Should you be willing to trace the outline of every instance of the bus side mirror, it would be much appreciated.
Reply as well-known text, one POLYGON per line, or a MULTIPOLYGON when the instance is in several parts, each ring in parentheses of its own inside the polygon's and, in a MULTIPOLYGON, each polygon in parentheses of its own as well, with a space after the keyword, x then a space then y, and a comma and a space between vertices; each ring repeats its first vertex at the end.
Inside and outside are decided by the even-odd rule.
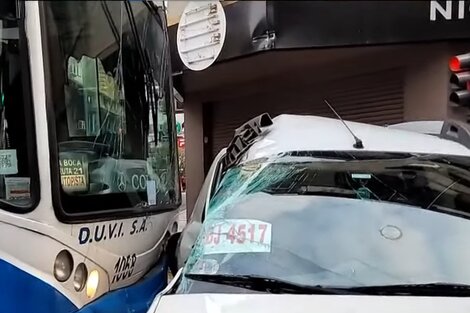
POLYGON ((1 19, 14 20, 19 19, 19 13, 18 6, 19 2, 16 0, 0 0, 0 17, 1 19))
POLYGON ((202 223, 195 221, 193 221, 186 226, 183 231, 180 238, 176 252, 176 259, 178 268, 184 267, 185 264, 191 252, 199 234, 202 228, 202 223))

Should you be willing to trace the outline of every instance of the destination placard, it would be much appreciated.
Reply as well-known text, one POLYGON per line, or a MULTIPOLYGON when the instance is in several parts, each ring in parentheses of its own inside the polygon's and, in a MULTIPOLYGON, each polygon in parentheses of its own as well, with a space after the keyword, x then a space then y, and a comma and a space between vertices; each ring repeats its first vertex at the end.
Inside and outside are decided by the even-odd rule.
POLYGON ((87 170, 88 164, 83 156, 72 156, 68 155, 67 157, 61 157, 59 161, 60 166, 60 170, 61 182, 64 191, 68 192, 87 191, 88 189, 87 174, 87 170))

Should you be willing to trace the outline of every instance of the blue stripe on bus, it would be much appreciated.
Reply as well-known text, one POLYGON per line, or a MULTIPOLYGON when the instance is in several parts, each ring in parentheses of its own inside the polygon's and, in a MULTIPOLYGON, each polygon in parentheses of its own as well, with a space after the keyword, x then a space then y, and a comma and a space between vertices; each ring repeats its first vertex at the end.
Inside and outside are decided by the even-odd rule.
POLYGON ((110 292, 85 306, 80 310, 69 300, 61 293, 45 282, 5 261, 0 259, 0 313, 6 313, 14 312, 29 313, 126 313, 130 312, 137 313, 146 313, 157 293, 164 289, 167 283, 167 267, 166 260, 163 256, 160 262, 144 277, 136 283, 130 286, 110 292))
POLYGON ((71 313, 77 311, 77 307, 61 293, 45 282, 5 261, 0 259, 0 312, 4 313, 16 312, 27 313, 58 312, 71 313))
POLYGON ((163 256, 160 262, 144 277, 136 283, 130 286, 110 292, 93 302, 87 305, 77 312, 82 313, 126 313, 130 312, 137 313, 146 313, 157 293, 164 289, 167 284, 167 267, 166 260, 163 256))

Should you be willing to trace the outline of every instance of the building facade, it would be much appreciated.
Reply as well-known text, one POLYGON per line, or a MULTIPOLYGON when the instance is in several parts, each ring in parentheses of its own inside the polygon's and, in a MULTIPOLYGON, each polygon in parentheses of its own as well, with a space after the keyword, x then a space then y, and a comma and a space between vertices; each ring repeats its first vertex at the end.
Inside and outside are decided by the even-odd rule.
MULTIPOLYGON (((204 71, 192 72, 183 67, 173 44, 173 69, 176 89, 184 96, 187 199, 188 211, 192 208, 210 163, 219 150, 229 143, 236 127, 256 115, 267 112, 273 117, 282 113, 309 114, 333 117, 333 113, 324 102, 326 98, 344 119, 382 125, 414 120, 440 120, 449 118, 468 121, 469 109, 451 105, 448 100, 450 91, 448 61, 451 56, 470 51, 470 11, 459 12, 463 2, 468 11, 470 1, 454 1, 449 7, 446 1, 400 1, 384 2, 376 1, 352 2, 282 2, 258 1, 254 2, 238 2, 225 6, 227 22, 227 37, 221 54, 215 64, 204 71)), ((170 30, 170 36, 176 34, 176 26, 170 30)))

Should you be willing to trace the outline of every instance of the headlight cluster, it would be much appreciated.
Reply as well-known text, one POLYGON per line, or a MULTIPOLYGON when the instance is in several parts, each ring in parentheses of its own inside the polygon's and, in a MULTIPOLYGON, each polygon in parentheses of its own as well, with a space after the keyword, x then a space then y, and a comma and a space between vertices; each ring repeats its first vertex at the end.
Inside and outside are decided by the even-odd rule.
POLYGON ((54 265, 54 275, 56 279, 60 282, 64 282, 68 280, 72 272, 73 268, 73 258, 69 251, 65 250, 61 250, 63 251, 60 251, 55 260, 54 265))
MULTIPOLYGON (((91 271, 88 275, 88 269, 84 263, 80 263, 76 266, 73 278, 73 284, 74 288, 77 292, 81 292, 86 286, 86 293, 89 298, 93 298, 96 294, 98 288, 99 282, 99 273, 96 269, 91 271)), ((71 254, 68 250, 61 250, 58 254, 55 260, 53 269, 54 277, 60 282, 65 282, 71 277, 74 267, 74 263, 73 258, 71 254)))
POLYGON ((80 263, 75 270, 74 279, 73 284, 74 282, 74 289, 78 292, 82 291, 86 283, 88 275, 88 271, 84 263, 80 263))
POLYGON ((86 293, 89 298, 93 298, 95 295, 98 287, 99 281, 99 274, 97 270, 93 270, 90 274, 87 281, 86 286, 86 293))

